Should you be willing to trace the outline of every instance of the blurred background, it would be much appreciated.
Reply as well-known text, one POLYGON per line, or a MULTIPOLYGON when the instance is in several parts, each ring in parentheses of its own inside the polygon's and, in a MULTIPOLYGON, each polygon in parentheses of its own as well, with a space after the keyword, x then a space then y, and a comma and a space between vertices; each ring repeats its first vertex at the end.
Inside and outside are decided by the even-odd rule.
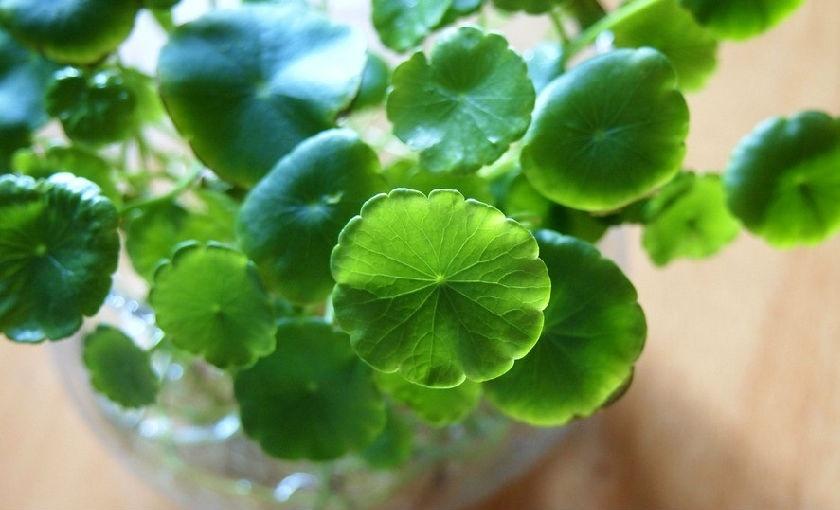
MULTIPOLYGON (((639 249, 637 231, 628 234, 630 272, 648 316, 650 335, 632 388, 622 401, 591 419, 574 425, 567 439, 539 469, 474 510, 706 510, 710 509, 827 510, 840 508, 840 330, 840 238, 816 248, 777 252, 745 234, 714 260, 696 263, 680 261, 661 271, 653 268, 639 249)), ((64 393, 49 348, 16 346, 0 341, 0 508, 14 510, 176 510, 175 506, 132 474, 97 441, 64 393)), ((690 96, 692 124, 687 167, 700 170, 722 170, 732 147, 762 119, 815 107, 840 114, 840 1, 808 0, 800 11, 780 27, 745 43, 723 45, 718 73, 704 91, 690 96)), ((518 24, 519 30, 528 31, 528 22, 518 24)))

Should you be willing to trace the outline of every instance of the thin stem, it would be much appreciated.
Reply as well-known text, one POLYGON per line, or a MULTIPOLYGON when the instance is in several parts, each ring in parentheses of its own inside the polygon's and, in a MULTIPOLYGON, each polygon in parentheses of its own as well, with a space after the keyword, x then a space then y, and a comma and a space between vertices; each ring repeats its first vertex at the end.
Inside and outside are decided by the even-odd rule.
POLYGON ((563 19, 561 13, 554 9, 548 11, 548 14, 554 28, 564 47, 570 43, 570 39, 567 31, 565 27, 563 19))
POLYGON ((148 207, 148 206, 170 201, 176 198, 190 187, 200 176, 203 170, 201 166, 197 165, 194 169, 177 183, 169 192, 159 196, 141 199, 135 201, 124 205, 119 212, 123 214, 131 210, 148 207))
POLYGON ((658 0, 637 0, 637 1, 629 3, 611 12, 605 17, 593 25, 587 28, 570 43, 567 48, 568 58, 572 57, 587 47, 594 43, 600 34, 611 29, 625 19, 657 2, 658 0))
POLYGON ((314 510, 325 510, 333 496, 332 478, 334 474, 334 467, 332 463, 326 463, 322 468, 321 476, 322 482, 320 489, 317 494, 313 507, 314 510))

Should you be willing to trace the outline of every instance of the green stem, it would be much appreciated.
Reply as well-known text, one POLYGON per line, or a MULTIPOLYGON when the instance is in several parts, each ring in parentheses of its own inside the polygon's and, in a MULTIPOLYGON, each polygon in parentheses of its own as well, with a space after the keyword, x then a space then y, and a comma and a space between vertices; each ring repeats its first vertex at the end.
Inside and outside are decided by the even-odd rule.
POLYGON ((131 210, 145 208, 153 205, 170 201, 176 198, 190 187, 201 175, 203 168, 197 165, 189 174, 185 176, 168 192, 159 196, 140 199, 126 204, 119 210, 122 215, 131 210))
POLYGON ((564 47, 565 47, 570 43, 570 39, 567 31, 565 27, 561 13, 554 9, 548 11, 549 17, 554 28, 564 47))
POLYGON ((578 53, 595 42, 600 34, 612 28, 627 18, 660 0, 638 0, 627 4, 611 12, 606 16, 602 18, 598 22, 587 28, 570 43, 567 48, 567 58, 571 58, 578 53))
POLYGON ((326 463, 322 468, 321 474, 322 484, 316 496, 313 506, 313 510, 325 510, 333 496, 332 478, 334 473, 334 467, 332 463, 326 463))

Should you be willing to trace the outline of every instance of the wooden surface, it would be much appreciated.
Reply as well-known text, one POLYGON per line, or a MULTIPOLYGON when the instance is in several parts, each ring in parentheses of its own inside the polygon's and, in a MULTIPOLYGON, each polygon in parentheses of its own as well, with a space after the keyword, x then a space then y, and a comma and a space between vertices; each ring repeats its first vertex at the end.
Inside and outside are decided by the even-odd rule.
MULTIPOLYGON (((817 248, 778 253, 746 235, 713 262, 675 264, 665 270, 653 270, 634 246, 631 272, 649 317, 650 335, 632 390, 614 407, 575 427, 569 439, 539 471, 507 489, 479 510, 829 510, 840 507, 840 314, 840 239, 817 248)), ((0 344, 0 510, 174 510, 174 506, 127 472, 103 449, 66 399, 47 350, 0 344)), ((757 40, 724 47, 720 72, 706 91, 691 98, 693 118, 689 164, 702 169, 722 168, 733 144, 763 118, 819 107, 840 114, 840 1, 810 0, 790 22, 757 40)))

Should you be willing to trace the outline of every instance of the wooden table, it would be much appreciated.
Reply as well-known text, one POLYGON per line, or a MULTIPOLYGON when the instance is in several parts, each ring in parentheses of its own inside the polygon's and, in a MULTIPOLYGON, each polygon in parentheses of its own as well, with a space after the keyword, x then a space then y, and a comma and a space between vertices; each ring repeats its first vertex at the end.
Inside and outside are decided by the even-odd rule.
MULTIPOLYGON (((677 263, 665 270, 655 270, 634 247, 631 258, 632 274, 649 317, 650 337, 632 389, 621 402, 592 419, 576 425, 567 442, 539 470, 477 510, 829 510, 840 508, 840 334, 840 238, 817 248, 778 253, 745 235, 713 262, 677 263)), ((0 345, 0 495, 0 508, 11 510, 173 510, 174 506, 123 469, 101 446, 66 399, 46 349, 0 345)), ((762 118, 817 107, 840 115, 840 1, 812 0, 787 24, 750 43, 724 46, 720 73, 706 91, 691 97, 693 120, 688 162, 697 169, 719 169, 725 164, 730 148, 762 118)))

